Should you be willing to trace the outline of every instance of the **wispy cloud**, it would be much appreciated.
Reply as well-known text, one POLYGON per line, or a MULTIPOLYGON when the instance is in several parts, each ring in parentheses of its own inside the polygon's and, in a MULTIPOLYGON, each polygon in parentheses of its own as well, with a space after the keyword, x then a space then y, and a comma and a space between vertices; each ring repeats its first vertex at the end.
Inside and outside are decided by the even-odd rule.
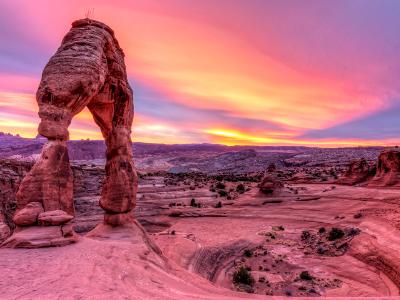
MULTIPOLYGON (((400 62, 398 55, 400 48, 400 4, 397 0, 312 1, 273 1, 207 0, 196 2, 178 0, 162 1, 85 0, 81 1, 20 0, 0 2, 0 130, 31 136, 36 135, 37 109, 34 96, 44 65, 57 48, 73 20, 84 17, 87 9, 95 8, 94 17, 108 24, 113 28, 126 56, 127 68, 135 97, 135 117, 133 136, 136 140, 158 142, 218 142, 230 144, 309 144, 330 145, 382 143, 391 143, 398 133, 395 113, 400 112, 397 106, 387 109, 395 99, 400 99, 400 62)), ((85 110, 74 119, 70 129, 72 138, 102 138, 89 112, 85 110)))

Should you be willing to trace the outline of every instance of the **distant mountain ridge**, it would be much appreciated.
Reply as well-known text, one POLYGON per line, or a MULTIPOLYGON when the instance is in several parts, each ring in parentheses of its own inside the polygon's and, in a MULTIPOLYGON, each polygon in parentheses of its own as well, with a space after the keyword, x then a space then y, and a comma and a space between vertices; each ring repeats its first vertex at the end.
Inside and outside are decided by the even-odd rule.
MULTIPOLYGON (((282 150, 298 152, 302 152, 313 148, 300 146, 229 146, 217 144, 204 143, 200 144, 155 144, 151 143, 133 142, 133 148, 134 154, 138 156, 154 154, 159 154, 175 152, 188 152, 192 151, 211 152, 221 153, 225 152, 249 150, 253 149, 262 150, 282 150)), ((41 137, 33 138, 25 138, 15 135, 0 133, 0 158, 10 157, 16 155, 26 157, 40 153, 43 145, 47 140, 41 137)), ((72 140, 68 142, 69 148, 70 160, 76 160, 103 159, 106 148, 103 140, 72 140)))

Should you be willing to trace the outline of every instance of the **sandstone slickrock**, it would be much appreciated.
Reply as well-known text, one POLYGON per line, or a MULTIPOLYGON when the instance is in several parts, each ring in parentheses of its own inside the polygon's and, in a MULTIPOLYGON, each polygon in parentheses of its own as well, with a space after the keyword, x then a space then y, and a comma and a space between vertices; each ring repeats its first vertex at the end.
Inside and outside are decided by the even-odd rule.
POLYGON ((62 246, 67 245, 73 243, 77 241, 77 236, 74 234, 64 234, 61 226, 30 226, 28 227, 21 227, 16 229, 11 237, 4 242, 2 246, 10 248, 34 248, 47 247, 62 246))
MULTIPOLYGON (((69 137, 68 128, 73 117, 87 107, 91 112, 97 125, 99 126, 106 143, 106 176, 99 205, 106 211, 106 215, 126 214, 136 206, 137 177, 132 158, 131 128, 133 119, 133 94, 128 82, 124 60, 124 54, 117 41, 112 30, 105 24, 89 19, 74 21, 71 29, 64 38, 61 45, 45 66, 36 96, 41 121, 37 132, 48 140, 43 148, 40 158, 22 182, 17 193, 17 216, 30 202, 41 202, 45 212, 58 211, 42 215, 40 223, 46 225, 54 225, 64 223, 74 215, 73 194, 73 178, 68 156, 67 141, 69 137), (65 215, 58 212, 63 211, 65 215)), ((115 216, 104 218, 105 223, 110 219, 114 225, 115 221, 127 218, 115 216)), ((27 243, 13 243, 21 246, 27 243)), ((34 225, 26 222, 23 225, 34 225)))
POLYGON ((365 159, 362 159, 358 160, 352 161, 349 165, 348 169, 342 178, 339 179, 336 183, 340 184, 353 185, 358 184, 364 182, 374 176, 376 170, 376 166, 371 166, 365 159))

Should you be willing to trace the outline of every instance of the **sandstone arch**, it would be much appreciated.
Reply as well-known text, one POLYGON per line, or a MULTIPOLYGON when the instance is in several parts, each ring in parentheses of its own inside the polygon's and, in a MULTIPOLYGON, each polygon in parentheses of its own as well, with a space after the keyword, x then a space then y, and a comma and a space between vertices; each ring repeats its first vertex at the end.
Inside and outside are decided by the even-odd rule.
POLYGON ((124 60, 124 54, 110 27, 100 22, 89 19, 74 21, 71 29, 66 35, 57 51, 45 66, 36 96, 41 121, 37 131, 48 140, 42 151, 40 158, 21 183, 17 196, 17 212, 14 218, 17 225, 23 226, 41 224, 61 225, 74 215, 72 188, 72 174, 69 161, 66 141, 69 137, 68 128, 73 117, 87 107, 91 112, 104 137, 107 146, 106 157, 106 177, 101 196, 100 205, 105 211, 105 222, 114 225, 132 221, 130 212, 136 205, 137 175, 134 167, 130 135, 133 118, 133 94, 128 82, 124 60), (40 215, 47 215, 47 222, 42 222, 40 215))

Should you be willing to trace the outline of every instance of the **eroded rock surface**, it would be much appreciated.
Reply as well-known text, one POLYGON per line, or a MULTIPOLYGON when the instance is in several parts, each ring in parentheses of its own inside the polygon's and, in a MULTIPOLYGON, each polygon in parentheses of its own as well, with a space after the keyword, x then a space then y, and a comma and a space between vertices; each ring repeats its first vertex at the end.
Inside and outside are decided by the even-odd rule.
POLYGON ((24 178, 20 186, 16 196, 17 205, 17 209, 21 211, 29 202, 40 202, 43 206, 45 211, 61 209, 72 215, 74 214, 73 200, 73 182, 72 171, 70 167, 67 147, 65 141, 51 140, 45 144, 40 157, 31 170, 24 178))
MULTIPOLYGON (((68 222, 74 217, 73 186, 73 174, 69 161, 67 143, 69 137, 68 128, 73 117, 86 107, 90 110, 106 141, 106 176, 99 205, 106 211, 105 223, 109 221, 116 226, 127 221, 126 215, 136 206, 137 177, 132 158, 131 128, 133 119, 133 96, 127 78, 123 52, 114 36, 113 31, 106 25, 100 22, 88 19, 74 21, 71 29, 64 38, 60 47, 49 61, 44 69, 36 97, 39 108, 40 123, 38 129, 39 134, 47 139, 39 159, 22 182, 17 193, 17 211, 14 220, 17 225, 33 225, 58 226, 68 222), (33 202, 43 206, 44 211, 32 210, 30 206, 33 202)), ((15 243, 5 241, 7 245, 23 246, 29 242, 15 243)), ((14 235, 34 236, 16 231, 14 235)), ((33 244, 49 246, 53 243, 40 243, 33 244)))
POLYGON ((356 160, 350 163, 348 169, 342 178, 341 178, 336 182, 339 184, 353 185, 358 184, 364 182, 369 179, 370 179, 374 176, 376 169, 376 167, 372 166, 364 159, 359 159, 361 160, 356 160))
POLYGON ((283 182, 277 177, 276 168, 275 164, 270 164, 267 169, 267 172, 262 181, 259 185, 260 192, 264 194, 277 194, 284 186, 283 182))
POLYGON ((399 149, 391 149, 385 150, 381 152, 378 158, 376 173, 373 179, 369 182, 368 186, 395 186, 400 184, 400 153, 399 149))
POLYGON ((25 226, 34 225, 37 223, 39 215, 44 212, 44 210, 42 204, 38 202, 30 202, 23 208, 16 212, 16 213, 13 218, 14 223, 19 226, 25 226))

